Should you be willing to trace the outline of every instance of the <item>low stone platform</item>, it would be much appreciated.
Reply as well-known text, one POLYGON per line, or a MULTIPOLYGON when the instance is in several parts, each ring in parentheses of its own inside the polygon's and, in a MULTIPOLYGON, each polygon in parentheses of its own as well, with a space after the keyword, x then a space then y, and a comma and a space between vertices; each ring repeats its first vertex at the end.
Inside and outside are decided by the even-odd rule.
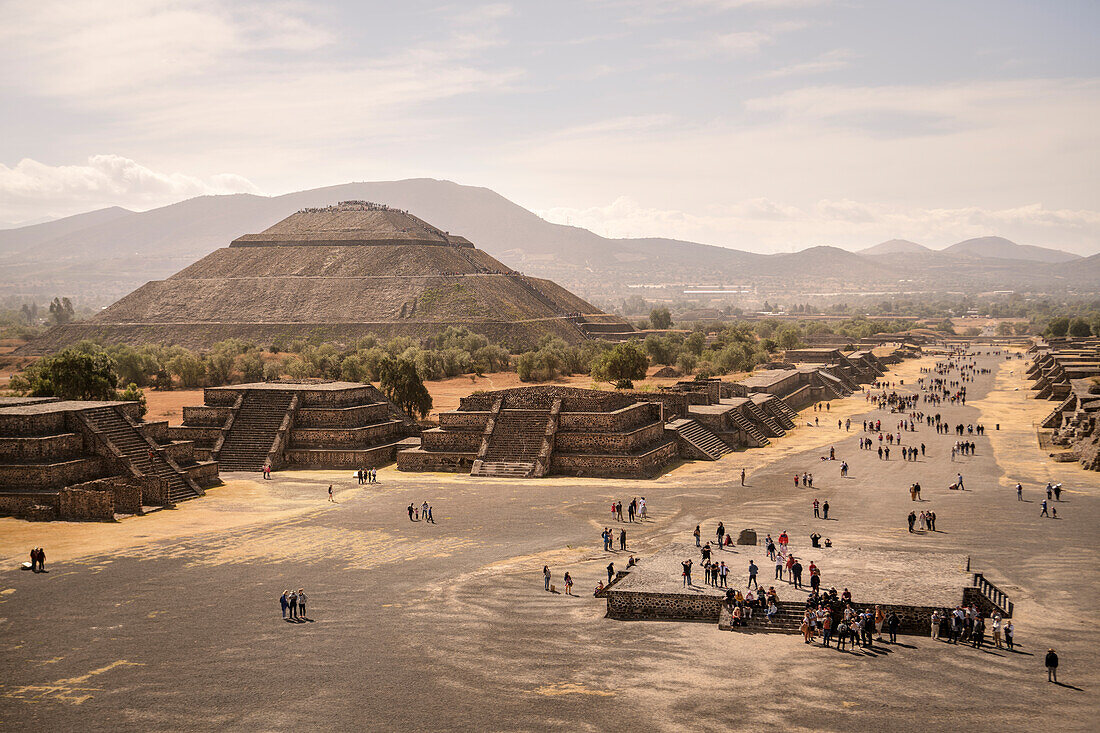
MULTIPOLYGON (((821 571, 821 590, 836 588, 839 594, 846 588, 852 593, 854 607, 878 606, 900 614, 903 633, 926 633, 932 611, 975 601, 989 614, 996 607, 975 584, 975 574, 967 570, 968 557, 960 554, 829 548, 790 548, 802 565, 804 589, 796 589, 788 579, 775 579, 775 563, 768 559, 762 546, 735 546, 729 549, 713 549, 712 562, 725 562, 729 568, 728 587, 747 592, 749 560, 754 561, 759 569, 757 581, 761 589, 775 587, 782 607, 801 607, 809 595, 809 564, 813 561, 821 571)), ((641 559, 638 564, 601 594, 607 599, 607 616, 620 619, 661 619, 718 622, 726 589, 704 584, 705 573, 700 563, 700 550, 691 543, 674 543, 651 557, 641 559), (693 586, 683 587, 681 562, 691 558, 693 586)))

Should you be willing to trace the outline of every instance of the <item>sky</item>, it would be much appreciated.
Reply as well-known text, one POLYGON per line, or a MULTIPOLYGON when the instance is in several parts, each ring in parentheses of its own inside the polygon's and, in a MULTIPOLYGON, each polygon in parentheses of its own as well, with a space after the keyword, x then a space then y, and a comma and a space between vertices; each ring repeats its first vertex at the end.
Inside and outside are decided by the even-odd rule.
POLYGON ((606 236, 664 236, 763 252, 789 251, 825 244, 857 249, 896 237, 938 248, 969 237, 990 235, 1087 254, 1100 251, 1100 61, 1100 3, 1089 1, 695 0, 556 0, 552 2, 220 2, 216 0, 0 1, 0 221, 10 226, 114 205, 143 210, 198 195, 246 192, 269 195, 346 182, 428 177, 487 187, 552 221, 583 226, 606 236))

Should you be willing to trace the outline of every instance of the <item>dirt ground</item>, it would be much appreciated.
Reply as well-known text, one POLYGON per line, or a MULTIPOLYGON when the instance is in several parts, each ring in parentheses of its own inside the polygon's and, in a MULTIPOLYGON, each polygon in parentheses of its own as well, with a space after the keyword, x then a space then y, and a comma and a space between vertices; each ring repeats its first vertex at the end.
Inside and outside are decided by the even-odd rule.
MULTIPOLYGON (((917 462, 885 461, 855 445, 861 432, 836 427, 837 418, 897 420, 856 395, 831 404, 829 413, 802 412, 800 427, 766 448, 736 452, 717 462, 685 463, 651 481, 551 479, 520 481, 380 470, 380 484, 359 487, 346 471, 283 472, 267 483, 239 473, 204 497, 171 510, 111 523, 28 523, 0 520, 0 728, 35 730, 589 730, 725 731, 730 729, 833 730, 1095 730, 1100 671, 1095 655, 1100 617, 1100 589, 1093 576, 1100 557, 1100 475, 1046 460, 1032 429, 1052 403, 1027 400, 1023 360, 981 359, 995 374, 977 377, 967 405, 934 408, 951 421, 987 425, 974 456, 950 460, 951 437, 923 428, 904 439, 926 443, 927 455, 917 462), (1015 602, 1018 651, 978 650, 914 636, 850 653, 806 645, 796 636, 722 632, 710 624, 614 621, 590 591, 610 563, 646 558, 689 537, 697 523, 710 535, 719 519, 732 530, 788 531, 797 550, 812 530, 831 536, 836 548, 965 555, 1015 602), (599 535, 612 500, 646 496, 651 521, 627 525, 628 552, 602 552, 599 535), (309 593, 308 622, 284 622, 276 599, 284 589, 301 587, 309 593), (1039 518, 1040 489, 1050 478, 1065 483, 1057 519, 1039 518), (908 534, 904 518, 912 508, 936 510, 938 532, 908 534), (547 564, 558 586, 567 570, 577 580, 574 597, 543 592, 542 565, 547 564), (15 569, 34 544, 46 547, 48 574, 15 569), (1060 686, 1048 684, 1041 659, 1049 646, 1061 653, 1060 686), (409 520, 406 507, 431 502, 437 523, 409 520), (832 446, 851 468, 847 479, 820 457, 832 446), (813 519, 812 498, 830 499, 830 521, 813 519), (793 488, 792 475, 814 471, 815 489, 793 488), (911 501, 906 487, 918 479, 924 488, 920 505, 911 501), (964 493, 946 489, 957 471, 967 478, 964 493), (749 468, 748 486, 739 486, 740 467, 749 468), (1024 502, 1014 496, 1017 479, 1025 485, 1024 502)), ((890 377, 912 388, 926 359, 901 364, 890 377)))

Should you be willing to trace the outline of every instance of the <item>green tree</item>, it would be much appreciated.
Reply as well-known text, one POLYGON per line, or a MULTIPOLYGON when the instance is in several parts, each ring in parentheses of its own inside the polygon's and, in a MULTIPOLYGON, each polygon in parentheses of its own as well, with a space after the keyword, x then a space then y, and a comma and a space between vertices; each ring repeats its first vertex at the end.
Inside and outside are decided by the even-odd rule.
POLYGON ((1002 336, 1008 336, 1012 335, 1013 331, 1012 324, 1006 321, 1003 321, 998 324, 996 331, 997 335, 1002 336))
POLYGON ((170 358, 166 365, 168 373, 179 378, 181 385, 185 388, 201 387, 205 373, 204 363, 194 354, 186 350, 170 358))
POLYGON ((69 348, 34 363, 23 372, 12 377, 10 386, 14 391, 32 396, 52 396, 67 400, 112 400, 116 398, 118 379, 113 362, 108 354, 101 349, 87 351, 69 348))
POLYGON ((1048 324, 1047 331, 1050 336, 1059 337, 1065 337, 1068 331, 1070 323, 1068 318, 1062 317, 1052 319, 1048 324))
POLYGON ((776 340, 780 347, 784 349, 795 349, 802 345, 801 338, 801 333, 797 327, 788 326, 779 330, 776 336, 776 340))
POLYGON ((135 401, 139 403, 139 413, 142 418, 147 412, 147 401, 143 390, 136 384, 131 382, 127 385, 126 389, 119 393, 118 399, 125 401, 135 401))
POLYGON ((624 342, 618 344, 595 359, 591 367, 591 375, 599 381, 616 382, 623 380, 645 379, 648 364, 648 359, 642 349, 635 342, 624 342))
POLYGON ((387 358, 380 366, 380 376, 381 388, 388 398, 410 417, 423 419, 430 412, 433 402, 432 397, 424 385, 414 363, 404 358, 387 358))
POLYGON ((1091 334, 1091 328, 1087 320, 1083 318, 1075 318, 1070 324, 1068 328, 1069 335, 1076 338, 1080 338, 1089 337, 1091 334))
POLYGON ((49 311, 51 319, 58 325, 69 323, 73 319, 74 313, 74 309, 70 299, 66 297, 59 299, 56 296, 49 306, 49 311))
POLYGON ((672 325, 672 319, 668 307, 660 307, 652 309, 649 315, 649 320, 653 329, 669 329, 672 325))

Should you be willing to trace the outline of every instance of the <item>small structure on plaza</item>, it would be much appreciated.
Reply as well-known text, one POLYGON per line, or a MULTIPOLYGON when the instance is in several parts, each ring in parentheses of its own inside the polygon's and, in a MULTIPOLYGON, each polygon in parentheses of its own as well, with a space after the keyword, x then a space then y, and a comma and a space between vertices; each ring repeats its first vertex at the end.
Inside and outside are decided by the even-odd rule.
POLYGON ((426 338, 450 326, 466 327, 514 350, 532 348, 546 334, 574 343, 593 338, 620 340, 635 332, 628 322, 602 311, 551 281, 525 276, 478 249, 465 238, 441 230, 407 212, 365 201, 345 201, 333 206, 303 209, 259 233, 240 237, 165 280, 151 281, 86 321, 58 326, 20 349, 22 354, 50 353, 87 338, 109 343, 162 343, 203 349, 231 337, 267 344, 277 339, 316 339, 349 345, 364 336, 426 338))
POLYGON ((1051 445, 1064 449, 1051 454, 1057 460, 1077 460, 1088 470, 1100 470, 1100 343, 1100 339, 1051 339, 1046 343, 1033 347, 1034 358, 1028 370, 1028 377, 1034 381, 1033 391, 1037 391, 1036 398, 1055 400, 1059 403, 1040 423, 1040 439, 1048 438, 1051 445))
MULTIPOLYGON (((770 621, 760 607, 737 629, 731 626, 731 610, 726 601, 727 588, 705 583, 703 567, 696 567, 690 587, 683 585, 681 562, 689 558, 697 562, 700 550, 689 543, 675 543, 624 571, 619 571, 614 581, 595 595, 606 599, 607 617, 622 620, 677 620, 716 623, 720 629, 778 633, 797 633, 810 591, 808 569, 803 575, 804 589, 796 589, 789 581, 772 579, 772 563, 761 546, 739 544, 735 554, 715 548, 713 562, 725 561, 729 568, 727 586, 747 594, 749 560, 753 560, 759 569, 757 592, 774 587, 779 598, 776 615, 770 621)), ((981 574, 970 569, 970 558, 964 554, 826 548, 797 551, 798 560, 807 568, 812 560, 821 570, 821 591, 849 589, 854 609, 881 607, 886 614, 897 613, 901 621, 900 634, 928 634, 931 612, 974 603, 987 616, 996 612, 1009 619, 1014 609, 1009 597, 981 574)), ((832 611, 837 622, 843 608, 839 603, 832 611)))
POLYGON ((172 439, 166 421, 142 423, 137 402, 107 401, 62 401, 55 398, 5 398, 0 398, 0 514, 35 519, 111 519, 117 514, 138 514, 148 507, 167 505, 204 495, 204 488, 219 483, 218 464, 196 450, 193 441, 172 439))
POLYGON ((677 444, 666 432, 662 403, 637 400, 633 395, 569 387, 545 386, 476 393, 462 399, 457 410, 439 413, 440 427, 422 431, 420 447, 398 452, 397 463, 399 470, 468 472, 472 475, 524 478, 558 475, 634 478, 653 477, 678 456, 677 444))
POLYGON ((226 471, 260 471, 266 466, 274 470, 285 467, 312 468, 372 468, 392 462, 398 449, 418 444, 418 427, 376 388, 368 384, 318 380, 284 380, 208 388, 204 390, 204 406, 183 407, 183 424, 167 429, 173 438, 193 442, 198 454, 217 461, 226 471))

